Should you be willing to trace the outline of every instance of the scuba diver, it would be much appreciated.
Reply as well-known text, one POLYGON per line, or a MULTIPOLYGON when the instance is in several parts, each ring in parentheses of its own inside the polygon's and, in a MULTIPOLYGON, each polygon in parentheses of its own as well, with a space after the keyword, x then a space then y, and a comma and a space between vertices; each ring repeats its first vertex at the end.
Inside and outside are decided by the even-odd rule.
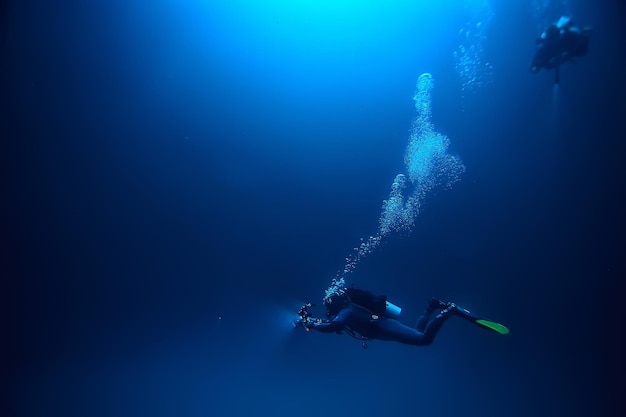
POLYGON ((326 333, 334 333, 341 334, 345 332, 356 339, 362 341, 363 348, 367 348, 367 341, 375 339, 399 342, 405 344, 423 346, 431 344, 445 321, 453 314, 466 319, 481 327, 503 334, 509 334, 509 329, 498 323, 475 316, 471 312, 452 303, 446 303, 434 298, 430 300, 424 312, 418 319, 416 329, 400 323, 397 319, 401 312, 401 308, 389 302, 385 296, 378 296, 364 290, 355 288, 342 288, 324 298, 327 319, 314 318, 308 309, 314 306, 311 302, 306 304, 298 311, 299 319, 294 322, 295 327, 304 327, 307 332, 311 329, 326 333), (431 321, 430 316, 438 310, 437 314, 431 321))
POLYGON ((589 39, 592 29, 589 27, 580 28, 574 25, 571 18, 563 16, 555 23, 550 25, 541 35, 536 41, 536 51, 531 63, 529 70, 534 73, 538 73, 542 67, 548 70, 555 69, 555 84, 559 84, 560 74, 560 65, 565 62, 575 62, 573 58, 585 56, 588 51, 589 39))

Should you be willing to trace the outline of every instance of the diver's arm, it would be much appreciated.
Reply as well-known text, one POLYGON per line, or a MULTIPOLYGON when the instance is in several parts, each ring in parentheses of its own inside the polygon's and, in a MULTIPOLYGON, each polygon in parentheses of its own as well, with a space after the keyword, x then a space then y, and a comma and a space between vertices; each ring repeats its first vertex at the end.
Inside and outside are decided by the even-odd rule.
POLYGON ((334 321, 329 321, 325 322, 314 322, 309 328, 325 333, 332 333, 341 331, 344 327, 343 323, 338 322, 334 321))
POLYGON ((325 333, 341 332, 345 326, 345 321, 351 310, 351 307, 347 307, 342 309, 332 321, 325 321, 319 320, 314 322, 309 328, 325 333))

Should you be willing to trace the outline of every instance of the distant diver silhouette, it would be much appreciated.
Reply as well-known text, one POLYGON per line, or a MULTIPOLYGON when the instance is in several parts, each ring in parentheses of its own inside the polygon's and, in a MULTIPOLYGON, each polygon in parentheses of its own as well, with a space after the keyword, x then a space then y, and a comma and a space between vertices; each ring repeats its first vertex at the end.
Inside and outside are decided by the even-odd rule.
POLYGON ((530 72, 537 73, 543 68, 548 70, 555 69, 555 74, 554 83, 559 85, 560 79, 560 67, 562 63, 569 62, 575 62, 573 58, 585 56, 588 52, 589 40, 592 30, 590 27, 579 28, 573 24, 571 18, 563 16, 557 22, 550 25, 541 35, 536 41, 536 51, 529 68, 530 72))

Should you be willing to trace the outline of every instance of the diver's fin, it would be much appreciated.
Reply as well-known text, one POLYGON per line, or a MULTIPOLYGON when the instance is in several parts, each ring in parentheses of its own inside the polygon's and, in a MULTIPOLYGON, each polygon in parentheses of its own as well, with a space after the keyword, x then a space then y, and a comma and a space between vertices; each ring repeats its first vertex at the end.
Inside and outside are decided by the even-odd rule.
POLYGON ((475 315, 468 310, 458 306, 456 306, 455 313, 460 316, 468 320, 478 326, 495 332, 504 335, 508 334, 510 331, 507 327, 501 324, 475 315))
POLYGON ((510 331, 507 327, 499 323, 484 319, 477 319, 476 321, 475 319, 475 324, 496 332, 500 334, 505 335, 509 333, 510 331))

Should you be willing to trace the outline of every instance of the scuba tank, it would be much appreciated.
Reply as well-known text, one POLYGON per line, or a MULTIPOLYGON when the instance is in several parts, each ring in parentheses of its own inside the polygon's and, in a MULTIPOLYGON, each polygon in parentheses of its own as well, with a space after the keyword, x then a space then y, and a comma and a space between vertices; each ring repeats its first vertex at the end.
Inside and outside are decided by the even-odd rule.
POLYGON ((386 300, 385 305, 385 316, 389 317, 390 318, 397 319, 399 316, 402 310, 402 308, 386 300))

